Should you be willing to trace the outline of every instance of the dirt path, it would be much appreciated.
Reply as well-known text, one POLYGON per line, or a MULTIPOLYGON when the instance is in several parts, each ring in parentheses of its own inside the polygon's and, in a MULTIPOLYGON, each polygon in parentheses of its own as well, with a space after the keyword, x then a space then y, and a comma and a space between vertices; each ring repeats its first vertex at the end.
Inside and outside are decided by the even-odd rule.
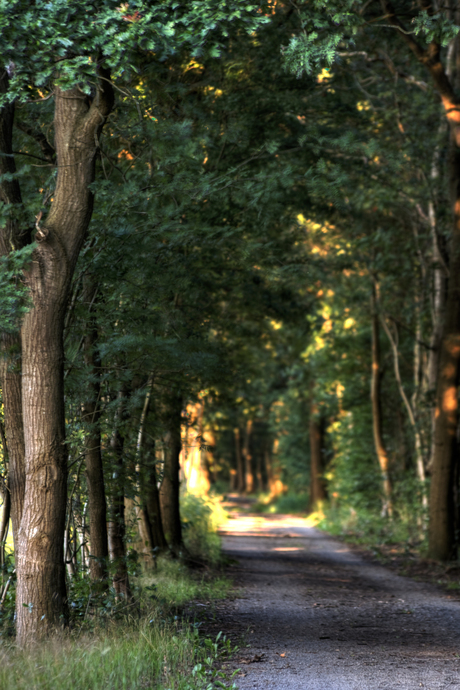
POLYGON ((222 531, 226 555, 236 559, 231 571, 239 588, 239 596, 218 609, 214 625, 232 637, 246 633, 247 647, 241 649, 231 667, 242 669, 236 678, 239 688, 275 688, 281 690, 361 690, 415 688, 460 688, 460 603, 458 594, 449 595, 439 592, 435 587, 398 576, 384 568, 364 561, 343 545, 308 525, 304 519, 286 516, 266 517, 235 515, 222 531))

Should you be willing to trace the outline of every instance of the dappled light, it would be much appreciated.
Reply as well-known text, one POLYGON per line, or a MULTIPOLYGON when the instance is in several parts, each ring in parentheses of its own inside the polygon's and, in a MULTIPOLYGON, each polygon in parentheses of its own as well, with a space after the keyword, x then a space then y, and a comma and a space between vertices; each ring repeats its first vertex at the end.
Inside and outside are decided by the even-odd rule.
POLYGON ((48 690, 62 679, 63 690, 213 690, 218 687, 264 690, 373 690, 456 685, 460 578, 460 0, 439 3, 380 0, 125 0, 48 0, 0 2, 0 440, 0 659, 0 690, 48 690), (424 677, 409 666, 434 661, 424 677))

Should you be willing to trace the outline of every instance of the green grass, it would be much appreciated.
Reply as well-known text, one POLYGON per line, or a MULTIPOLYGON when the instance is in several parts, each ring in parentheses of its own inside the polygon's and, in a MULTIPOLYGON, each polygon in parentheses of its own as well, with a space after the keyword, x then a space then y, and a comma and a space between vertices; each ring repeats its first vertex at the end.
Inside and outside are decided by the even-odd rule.
POLYGON ((384 517, 364 509, 355 509, 345 506, 338 508, 327 506, 324 509, 325 517, 319 522, 318 527, 333 535, 363 546, 377 548, 381 546, 397 545, 408 550, 416 550, 420 555, 424 553, 426 534, 423 528, 425 523, 417 522, 413 515, 407 515, 402 511, 395 511, 393 518, 384 517))
POLYGON ((218 643, 212 640, 200 638, 197 627, 192 622, 180 620, 177 609, 192 601, 217 599, 227 595, 230 584, 224 577, 201 577, 189 572, 180 562, 162 558, 154 574, 143 576, 136 582, 138 605, 131 608, 132 613, 114 617, 99 614, 79 624, 78 628, 54 637, 28 651, 21 651, 9 640, 0 641, 0 690, 164 690, 195 690, 222 687, 217 684, 226 679, 218 670, 220 660, 230 652, 229 646, 222 637, 218 643))
MULTIPOLYGON (((136 602, 133 606, 109 606, 107 602, 114 594, 101 595, 98 608, 88 606, 91 588, 87 580, 76 581, 69 591, 69 598, 74 617, 73 629, 39 644, 27 651, 16 648, 12 637, 8 637, 7 627, 0 634, 0 690, 209 690, 220 687, 229 687, 230 680, 219 669, 222 659, 232 652, 229 643, 222 637, 217 641, 199 636, 199 625, 181 616, 188 605, 198 600, 209 602, 226 597, 230 588, 230 581, 207 568, 191 571, 179 560, 160 557, 155 571, 132 578, 136 602)), ((193 498, 187 501, 187 526, 188 547, 195 555, 194 544, 200 547, 200 557, 212 561, 219 561, 220 543, 212 530, 222 517, 213 502, 193 498)))
POLYGON ((217 686, 220 674, 213 668, 227 648, 210 641, 200 641, 193 627, 170 623, 155 617, 144 616, 140 621, 128 620, 111 625, 107 630, 89 635, 55 637, 29 651, 22 651, 9 647, 0 648, 0 687, 4 690, 147 690, 192 690, 217 686))
POLYGON ((224 576, 209 575, 205 577, 191 573, 180 561, 166 558, 158 558, 158 566, 156 570, 140 577, 140 586, 150 592, 154 591, 155 597, 171 607, 181 606, 193 600, 209 600, 223 599, 228 595, 231 585, 230 581, 224 576))

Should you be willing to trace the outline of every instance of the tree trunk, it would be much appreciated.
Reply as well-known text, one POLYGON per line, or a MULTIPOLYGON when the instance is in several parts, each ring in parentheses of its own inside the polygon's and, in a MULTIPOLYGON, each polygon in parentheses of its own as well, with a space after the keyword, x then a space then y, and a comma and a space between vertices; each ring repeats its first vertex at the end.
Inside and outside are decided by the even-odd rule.
POLYGON ((278 453, 279 443, 279 438, 274 438, 272 446, 272 452, 268 451, 266 455, 267 471, 269 478, 269 482, 270 494, 273 499, 285 492, 286 488, 281 479, 281 468, 279 463, 276 458, 278 453))
MULTIPOLYGON (((14 542, 16 546, 18 532, 23 510, 25 483, 24 448, 24 439, 22 413, 21 375, 18 363, 14 364, 9 360, 0 355, 0 380, 2 389, 5 420, 5 430, 8 446, 8 482, 11 499, 11 514, 14 542)), ((5 335, 2 339, 3 348, 12 348, 20 350, 20 344, 18 347, 18 338, 5 335)))
MULTIPOLYGON (((458 486, 459 448, 457 433, 459 421, 458 406, 458 390, 460 371, 460 124, 458 120, 458 104, 454 115, 451 111, 453 103, 446 104, 445 97, 443 101, 450 127, 450 178, 453 225, 449 257, 449 273, 444 325, 439 353, 439 363, 436 393, 436 403, 434 429, 434 447, 431 467, 429 541, 429 556, 439 560, 448 560, 457 556, 459 519, 456 498, 458 486)), ((451 81, 457 90, 460 84, 460 72, 457 64, 460 51, 460 43, 457 38, 453 46, 452 63, 456 66, 451 81)), ((455 103, 460 103, 459 99, 455 97, 455 103)))
POLYGON ((125 523, 124 493, 125 479, 125 471, 123 458, 124 442, 124 437, 119 428, 125 415, 125 403, 127 394, 125 389, 121 389, 118 394, 118 406, 111 441, 111 448, 114 454, 114 466, 115 470, 113 474, 114 482, 110 511, 108 530, 108 543, 111 562, 115 569, 113 577, 113 586, 117 596, 127 599, 131 599, 131 593, 127 567, 125 537, 126 532, 125 523))
POLYGON ((382 431, 380 389, 380 355, 379 332, 379 318, 377 312, 377 308, 376 289, 374 284, 372 290, 371 304, 372 334, 372 362, 371 385, 371 395, 372 411, 374 444, 382 476, 383 502, 382 511, 384 515, 392 516, 392 489, 389 474, 389 462, 388 455, 383 442, 382 431))
POLYGON ((254 478, 252 464, 252 456, 250 447, 252 432, 252 420, 248 419, 246 424, 246 428, 243 452, 245 479, 245 487, 246 493, 250 494, 254 492, 254 478))
POLYGON ((180 486, 179 475, 180 466, 179 461, 181 447, 182 396, 177 393, 171 393, 172 396, 167 406, 168 417, 167 422, 168 429, 163 477, 160 489, 160 499, 162 520, 166 538, 173 552, 178 554, 182 546, 182 535, 179 502, 179 490, 180 486))
MULTIPOLYGON (((94 314, 90 312, 87 327, 87 333, 84 338, 83 345, 84 358, 90 377, 88 388, 89 395, 83 405, 83 421, 87 426, 85 441, 86 476, 88 489, 90 536, 90 576, 93 581, 107 581, 108 549, 107 520, 107 510, 101 448, 100 412, 100 396, 101 392, 100 379, 100 359, 98 349, 98 336, 97 325, 94 314)), ((97 292, 97 287, 90 278, 86 278, 83 294, 83 301, 91 306, 97 292)))
POLYGON ((313 512, 318 506, 319 502, 323 501, 327 498, 326 485, 323 475, 324 471, 323 449, 324 431, 324 425, 318 415, 318 406, 312 401, 310 413, 309 429, 310 443, 310 508, 313 512))
POLYGON ((153 547, 162 550, 166 549, 168 545, 164 534, 161 511, 160 504, 160 498, 157 481, 155 462, 155 454, 150 459, 146 472, 145 500, 146 508, 151 526, 153 547))
POLYGON ((148 570, 153 568, 155 564, 154 545, 154 536, 149 514, 145 502, 145 493, 144 489, 145 483, 144 474, 145 476, 144 455, 145 428, 150 406, 151 394, 153 383, 153 377, 149 376, 145 398, 140 420, 137 442, 135 474, 136 478, 135 485, 135 499, 125 498, 125 509, 126 513, 134 518, 138 539, 135 547, 142 561, 143 566, 148 570))
POLYGON ((156 468, 156 461, 155 442, 151 436, 147 436, 144 441, 145 450, 143 460, 144 467, 143 468, 141 486, 141 492, 145 509, 147 513, 151 531, 152 541, 152 545, 154 549, 165 550, 168 545, 164 534, 160 503, 160 499, 158 487, 158 480, 156 468))
POLYGON ((243 493, 245 490, 245 478, 243 461, 241 449, 241 445, 240 432, 239 428, 234 428, 234 433, 235 449, 237 468, 237 488, 238 492, 243 493))
POLYGON ((17 581, 16 603, 17 641, 22 646, 62 626, 67 614, 63 545, 65 525, 67 472, 66 463, 63 373, 63 325, 70 282, 92 212, 92 197, 90 186, 94 176, 97 136, 114 101, 107 73, 104 79, 91 106, 78 88, 63 92, 56 85, 54 90, 55 104, 54 126, 58 168, 57 184, 51 208, 42 228, 38 223, 35 238, 37 244, 31 264, 25 272, 25 281, 30 290, 33 306, 23 319, 21 330, 22 360, 22 400, 25 455, 25 486, 23 511, 17 539, 16 558, 17 581))
POLYGON ((11 495, 7 484, 3 493, 3 501, 1 518, 0 523, 0 543, 2 546, 6 539, 8 531, 8 527, 11 514, 11 495))
MULTIPOLYGON (((0 333, 0 383, 2 390, 6 436, 8 444, 9 468, 9 486, 11 494, 11 515, 14 541, 16 545, 23 508, 25 484, 25 456, 22 410, 21 369, 21 341, 19 333, 0 333)), ((18 180, 15 176, 16 170, 13 147, 14 103, 3 105, 0 111, 0 173, 2 180, 0 187, 0 199, 3 204, 15 208, 22 207, 21 191, 18 180)), ((31 240, 31 230, 20 228, 13 216, 0 231, 0 256, 7 256, 11 250, 24 248, 31 240)), ((5 71, 0 78, 0 94, 6 93, 8 86, 8 78, 5 71)))
POLYGON ((265 444, 264 455, 265 472, 266 472, 268 490, 269 490, 272 495, 273 492, 274 476, 271 457, 270 458, 270 453, 269 440, 267 439, 265 444))
MULTIPOLYGON (((399 354, 397 336, 393 335, 383 315, 381 315, 381 322, 392 348, 395 377, 401 397, 407 412, 414 435, 414 439, 417 477, 421 484, 422 500, 422 505, 424 509, 428 509, 428 504, 425 489, 425 482, 426 478, 423 457, 422 439, 418 427, 416 415, 416 406, 412 406, 405 392, 399 369, 399 354)), ((416 380, 415 385, 418 385, 418 375, 415 376, 416 380)))
MULTIPOLYGON (((424 387, 430 398, 431 435, 430 442, 430 454, 426 469, 431 472, 434 459, 435 445, 436 404, 435 397, 437 382, 444 316, 447 292, 448 269, 441 251, 434 201, 430 200, 428 206, 428 215, 430 223, 432 251, 432 282, 431 315, 432 327, 424 387)), ((438 147, 433 157, 431 173, 431 178, 433 186, 439 176, 439 164, 440 152, 438 147)), ((439 134, 447 132, 446 122, 444 120, 439 129, 439 134)))
POLYGON ((259 450, 257 451, 256 462, 256 468, 257 488, 260 493, 264 490, 264 487, 262 471, 262 458, 261 451, 259 450))
MULTIPOLYGON (((460 40, 458 35, 449 47, 452 69, 446 69, 441 61, 441 46, 433 41, 425 48, 417 42, 412 32, 407 30, 397 15, 390 0, 381 0, 382 7, 387 16, 386 20, 399 30, 400 34, 421 64, 428 70, 441 100, 450 131, 450 185, 453 220, 449 262, 449 273, 444 325, 442 332, 437 383, 434 440, 434 451, 431 470, 429 539, 429 556, 439 560, 447 560, 455 556, 457 551, 456 534, 458 530, 458 509, 455 505, 458 476, 458 446, 457 437, 458 415, 458 390, 460 370, 460 126, 458 89, 460 85, 460 71, 459 66, 460 40)), ((459 23, 459 10, 457 2, 453 9, 455 24, 459 23)))
MULTIPOLYGON (((64 308, 61 285, 57 289, 51 284, 45 291, 42 299, 36 299, 34 308, 25 317, 22 329, 22 349, 23 407, 26 479, 24 507, 18 538, 16 564, 18 577, 17 590, 17 608, 18 642, 23 644, 62 625, 66 618, 66 597, 63 546, 65 524, 67 483, 64 409, 62 332, 64 308)), ((34 284, 39 282, 39 276, 35 276, 34 284)))

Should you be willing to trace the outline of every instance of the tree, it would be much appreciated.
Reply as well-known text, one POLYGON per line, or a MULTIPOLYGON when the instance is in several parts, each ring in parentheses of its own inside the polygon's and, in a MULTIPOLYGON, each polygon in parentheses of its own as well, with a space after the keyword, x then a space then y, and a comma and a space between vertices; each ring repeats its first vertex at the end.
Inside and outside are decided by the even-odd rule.
MULTIPOLYGON (((456 58, 458 51, 458 6, 456 2, 439 11, 435 3, 421 3, 416 7, 408 7, 407 3, 383 0, 369 3, 353 2, 343 3, 327 2, 312 8, 309 4, 298 8, 302 19, 302 29, 290 42, 285 52, 288 66, 299 74, 325 63, 331 65, 341 53, 345 56, 359 55, 359 51, 354 52, 357 41, 366 41, 367 36, 378 30, 378 37, 388 36, 388 29, 392 32, 391 47, 394 55, 400 42, 404 41, 418 64, 426 70, 440 99, 450 132, 449 179, 452 220, 448 258, 449 275, 445 313, 439 355, 439 368, 437 378, 436 407, 430 503, 429 551, 432 557, 442 560, 450 559, 456 552, 455 527, 458 523, 454 501, 458 479, 458 452, 456 436, 458 423, 458 401, 460 313, 458 275, 459 248, 458 191, 459 186, 458 149, 460 142, 458 127, 458 99, 456 92, 458 77, 456 58), (313 27, 316 31, 308 33, 313 27), (324 33, 325 26, 329 31, 324 33)), ((395 74, 408 81, 407 71, 399 67, 381 52, 383 58, 395 74)), ((428 113, 428 102, 425 106, 428 113)))
MULTIPOLYGON (((13 376, 4 364, 2 382, 7 433, 11 440, 10 458, 18 581, 17 594, 17 631, 19 645, 58 627, 66 617, 65 573, 62 550, 65 520, 66 476, 65 427, 63 389, 63 328, 72 276, 91 219, 96 162, 101 132, 114 104, 112 77, 123 82, 140 52, 165 57, 187 44, 192 54, 202 49, 211 31, 216 33, 206 47, 218 57, 219 43, 229 21, 238 21, 250 32, 262 19, 253 16, 253 6, 233 2, 189 3, 178 7, 173 1, 156 5, 138 1, 129 15, 130 6, 109 2, 93 2, 91 14, 80 3, 36 2, 33 6, 18 0, 1 9, 3 73, 1 77, 1 193, 4 206, 1 251, 4 256, 35 241, 32 259, 23 272, 32 305, 20 322, 20 348, 17 336, 4 338, 4 350, 20 349, 22 385, 19 391, 19 370, 13 376), (45 121, 51 121, 54 129, 54 147, 45 139, 46 148, 55 148, 57 177, 47 197, 48 209, 39 210, 40 197, 33 188, 27 190, 32 198, 23 200, 18 177, 26 172, 24 166, 16 173, 13 149, 13 126, 16 102, 41 101, 45 121), (48 100, 54 104, 53 114, 48 107, 48 100), (35 233, 31 220, 35 210, 35 233), (24 437, 24 458, 20 442, 24 437), (20 513, 22 495, 25 503, 20 513)), ((40 146, 44 137, 42 131, 35 138, 40 146)))

